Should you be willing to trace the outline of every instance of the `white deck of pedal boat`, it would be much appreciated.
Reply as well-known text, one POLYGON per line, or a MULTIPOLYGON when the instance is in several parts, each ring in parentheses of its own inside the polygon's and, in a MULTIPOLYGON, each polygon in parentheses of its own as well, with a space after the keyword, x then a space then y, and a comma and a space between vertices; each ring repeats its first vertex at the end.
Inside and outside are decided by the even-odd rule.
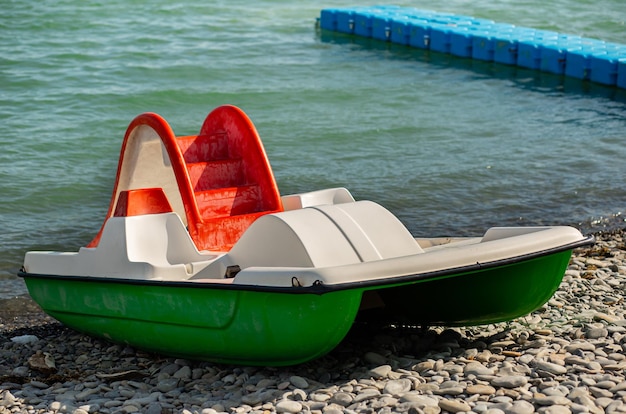
POLYGON ((25 271, 32 274, 86 277, 169 281, 196 283, 228 283, 244 285, 291 287, 296 276, 298 286, 350 284, 387 279, 471 266, 481 263, 492 263, 540 253, 578 242, 583 238, 578 230, 566 226, 490 228, 482 237, 415 239, 393 214, 378 204, 368 201, 355 201, 347 189, 337 188, 287 196, 283 196, 284 212, 266 215, 256 220, 229 252, 198 252, 178 214, 168 213, 126 217, 112 217, 106 223, 99 245, 94 248, 83 247, 77 252, 27 252, 24 264, 25 271), (234 278, 226 278, 227 269, 236 265, 241 269, 234 278))

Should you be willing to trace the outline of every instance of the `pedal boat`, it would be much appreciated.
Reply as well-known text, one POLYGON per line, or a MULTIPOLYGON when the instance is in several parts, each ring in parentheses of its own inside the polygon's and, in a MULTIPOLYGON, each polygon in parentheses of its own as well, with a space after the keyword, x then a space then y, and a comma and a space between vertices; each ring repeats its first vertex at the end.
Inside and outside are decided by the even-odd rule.
POLYGON ((574 228, 565 226, 489 228, 482 237, 416 239, 392 213, 374 201, 356 201, 345 187, 281 196, 256 129, 246 114, 235 106, 219 106, 207 116, 198 135, 176 137, 166 121, 154 113, 142 113, 131 122, 124 136, 112 198, 103 226, 93 240, 77 252, 27 252, 19 276, 23 277, 32 298, 50 315, 74 330, 155 353, 216 362, 253 365, 293 365, 314 359, 331 351, 346 335, 357 317, 380 311, 387 317, 405 324, 457 326, 487 324, 514 319, 534 311, 549 300, 561 282, 573 249, 594 242, 574 228))

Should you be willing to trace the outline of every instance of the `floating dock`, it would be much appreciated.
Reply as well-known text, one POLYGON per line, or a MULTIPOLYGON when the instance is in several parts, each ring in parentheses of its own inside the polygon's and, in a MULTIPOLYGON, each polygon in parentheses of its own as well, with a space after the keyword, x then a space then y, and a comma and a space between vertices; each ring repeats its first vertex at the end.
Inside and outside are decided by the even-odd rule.
POLYGON ((320 27, 325 30, 356 35, 462 57, 517 66, 580 79, 626 89, 626 45, 549 31, 516 26, 473 17, 395 6, 370 6, 372 7, 330 8, 321 10, 320 27))

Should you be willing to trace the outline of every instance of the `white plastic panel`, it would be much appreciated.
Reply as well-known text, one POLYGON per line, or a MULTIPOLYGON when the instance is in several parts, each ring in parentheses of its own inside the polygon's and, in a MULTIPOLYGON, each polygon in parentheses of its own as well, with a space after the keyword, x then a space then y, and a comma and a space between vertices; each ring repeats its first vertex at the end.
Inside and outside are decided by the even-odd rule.
POLYGON ((239 265, 242 269, 250 266, 287 267, 321 267, 355 263, 360 262, 359 258, 348 241, 334 223, 325 215, 314 209, 301 209, 281 213, 266 215, 258 218, 241 237, 228 254, 232 262, 239 265))
POLYGON ((185 210, 176 179, 168 154, 159 135, 150 125, 140 125, 132 131, 127 142, 120 167, 119 180, 114 199, 117 200, 120 192, 124 190, 157 187, 162 188, 174 211, 178 213, 183 223, 187 226, 185 210))
POLYGON ((76 276, 117 277, 122 278, 183 280, 207 266, 217 256, 201 254, 197 251, 179 216, 174 213, 165 213, 126 217, 113 217, 107 220, 100 242, 96 248, 81 248, 78 253, 28 252, 25 258, 25 267, 27 272, 34 273, 76 276))
POLYGON ((408 231, 395 216, 378 204, 368 201, 361 201, 350 203, 318 206, 263 216, 255 221, 228 254, 229 260, 243 269, 251 266, 272 267, 330 267, 365 262, 406 255, 421 253, 423 251, 408 231))
POLYGON ((479 238, 471 238, 465 242, 445 244, 441 248, 423 253, 354 264, 321 268, 273 268, 257 267, 246 269, 239 273, 235 279, 235 284, 250 285, 290 286, 295 276, 302 286, 309 286, 316 282, 331 285, 355 283, 393 278, 420 274, 491 263, 560 248, 586 240, 579 231, 571 227, 538 227, 529 232, 524 228, 511 228, 510 236, 484 242, 479 238))
POLYGON ((339 204, 332 206, 320 206, 314 207, 328 216, 342 231, 354 246, 364 262, 369 261, 409 255, 423 252, 421 247, 402 223, 387 209, 372 201, 359 201, 359 202, 339 204))
POLYGON ((304 193, 282 196, 283 206, 285 210, 293 210, 320 205, 330 205, 342 203, 350 203, 355 201, 350 192, 345 188, 338 188, 326 189, 304 193))

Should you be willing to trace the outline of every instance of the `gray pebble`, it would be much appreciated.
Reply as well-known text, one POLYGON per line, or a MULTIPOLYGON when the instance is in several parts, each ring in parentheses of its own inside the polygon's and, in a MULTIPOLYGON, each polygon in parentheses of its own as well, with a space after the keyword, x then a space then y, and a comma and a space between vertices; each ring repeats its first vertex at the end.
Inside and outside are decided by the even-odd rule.
POLYGON ((491 380, 491 385, 495 387, 514 388, 523 386, 529 381, 525 376, 517 375, 508 375, 506 376, 496 377, 491 380))
POLYGON ((533 398, 533 402, 543 406, 548 406, 559 405, 568 406, 571 402, 566 397, 554 395, 549 396, 537 396, 533 398))
POLYGON ((354 399, 354 396, 350 393, 343 392, 339 392, 330 397, 328 401, 331 403, 333 403, 346 407, 352 403, 354 399))
POLYGON ((180 369, 180 366, 174 363, 173 363, 163 366, 160 370, 160 372, 163 373, 170 375, 172 375, 180 369))
POLYGON ((253 406, 257 405, 263 401, 261 397, 260 393, 256 392, 255 393, 247 394, 241 396, 241 402, 247 405, 253 406))
POLYGON ((383 365, 387 363, 387 359, 381 355, 377 353, 373 352, 367 352, 364 356, 364 360, 368 363, 375 365, 383 365))
POLYGON ((553 363, 545 361, 538 361, 536 359, 533 363, 533 366, 540 370, 541 370, 557 375, 564 375, 567 371, 567 367, 563 366, 553 363))
POLYGON ((175 378, 166 378, 164 379, 159 381, 156 386, 157 390, 163 393, 166 393, 171 391, 178 387, 179 379, 175 378))
POLYGON ((577 352, 578 351, 594 351, 596 346, 588 342, 579 340, 576 340, 565 346, 565 350, 573 354, 577 352))
POLYGON ((290 383, 296 388, 305 389, 309 387, 309 383, 308 382, 305 378, 298 376, 293 375, 289 379, 290 383))
POLYGON ((363 401, 369 400, 373 398, 375 398, 381 395, 380 391, 379 391, 375 389, 367 389, 360 393, 355 396, 353 400, 353 403, 357 403, 363 401))
POLYGON ((589 328, 586 332, 585 336, 590 339, 597 339, 604 338, 608 336, 608 330, 605 328, 589 328))
POLYGON ((441 387, 438 389, 433 391, 434 394, 439 395, 443 395, 454 396, 462 394, 466 391, 465 390, 464 388, 460 386, 450 386, 452 387, 447 387, 445 388, 441 387))
POLYGON ((152 402, 154 403, 151 403, 146 407, 145 412, 147 414, 162 414, 164 410, 160 403, 156 402, 152 402))

